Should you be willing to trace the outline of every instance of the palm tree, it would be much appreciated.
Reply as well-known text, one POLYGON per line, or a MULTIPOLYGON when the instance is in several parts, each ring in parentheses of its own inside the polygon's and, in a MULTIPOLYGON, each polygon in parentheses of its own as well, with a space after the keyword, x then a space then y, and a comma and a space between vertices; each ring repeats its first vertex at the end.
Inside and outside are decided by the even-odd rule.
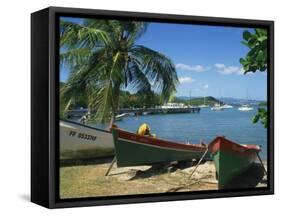
POLYGON ((126 88, 136 92, 148 93, 154 91, 161 94, 166 101, 171 94, 176 91, 176 87, 178 80, 174 65, 170 59, 163 54, 144 46, 136 44, 137 39, 141 37, 145 32, 147 28, 147 23, 141 22, 134 22, 111 20, 103 20, 85 19, 82 24, 73 23, 61 20, 60 27, 61 65, 66 63, 70 70, 70 76, 65 85, 61 91, 61 97, 67 97, 70 101, 73 96, 78 95, 82 92, 87 95, 90 107, 96 110, 95 118, 102 122, 110 119, 110 126, 112 126, 118 106, 120 91, 126 88))

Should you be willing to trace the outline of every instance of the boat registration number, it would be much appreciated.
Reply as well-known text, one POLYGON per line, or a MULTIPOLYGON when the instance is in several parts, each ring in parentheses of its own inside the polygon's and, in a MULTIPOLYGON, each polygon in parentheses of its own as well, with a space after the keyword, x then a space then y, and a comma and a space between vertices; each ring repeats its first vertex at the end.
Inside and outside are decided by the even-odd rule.
POLYGON ((69 134, 69 136, 74 137, 76 137, 80 139, 89 140, 95 141, 97 138, 96 136, 91 135, 83 133, 78 133, 74 131, 70 131, 69 134))

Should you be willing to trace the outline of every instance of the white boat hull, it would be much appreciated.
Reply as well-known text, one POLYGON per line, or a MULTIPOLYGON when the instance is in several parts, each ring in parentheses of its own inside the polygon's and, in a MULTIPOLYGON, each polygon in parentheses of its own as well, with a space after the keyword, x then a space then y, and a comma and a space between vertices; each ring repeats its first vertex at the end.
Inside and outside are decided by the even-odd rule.
POLYGON ((252 111, 253 109, 254 108, 248 107, 249 108, 245 107, 241 107, 237 109, 240 111, 252 111))
POLYGON ((60 120, 60 159, 76 159, 95 158, 107 156, 114 155, 114 149, 113 138, 112 134, 108 131, 103 130, 91 127, 77 123, 75 123, 68 121, 60 120))
POLYGON ((222 111, 224 109, 221 107, 212 107, 211 110, 214 111, 222 111))

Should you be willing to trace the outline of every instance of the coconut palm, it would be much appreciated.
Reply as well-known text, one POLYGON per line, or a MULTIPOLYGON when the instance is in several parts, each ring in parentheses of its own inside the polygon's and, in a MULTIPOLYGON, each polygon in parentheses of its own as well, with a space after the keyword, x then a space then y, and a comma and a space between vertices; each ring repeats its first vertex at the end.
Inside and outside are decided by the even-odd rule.
POLYGON ((66 97, 70 100, 73 96, 78 95, 82 92, 87 95, 90 107, 96 111, 95 118, 102 122, 104 122, 110 119, 110 126, 113 124, 115 115, 118 108, 119 95, 122 89, 128 89, 132 91, 146 93, 153 91, 161 94, 166 101, 175 90, 178 79, 174 65, 170 59, 163 54, 144 46, 136 44, 137 39, 141 37, 145 32, 147 28, 147 23, 141 22, 132 22, 112 20, 99 20, 85 19, 82 24, 61 21, 60 25, 61 65, 66 63, 70 70, 70 76, 61 92, 61 96, 66 97))

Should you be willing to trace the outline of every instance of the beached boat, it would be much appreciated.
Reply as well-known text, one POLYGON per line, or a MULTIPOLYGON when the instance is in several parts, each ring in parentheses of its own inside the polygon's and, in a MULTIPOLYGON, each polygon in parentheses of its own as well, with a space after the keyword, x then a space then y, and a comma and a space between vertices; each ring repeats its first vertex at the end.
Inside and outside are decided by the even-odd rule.
POLYGON ((244 111, 245 112, 254 110, 253 109, 253 107, 249 106, 251 105, 246 104, 244 105, 243 105, 237 109, 240 111, 244 111))
POLYGON ((177 161, 190 161, 193 159, 200 159, 204 153, 207 149, 207 146, 200 144, 183 144, 158 138, 139 135, 126 131, 120 129, 115 126, 112 129, 114 141, 117 163, 117 167, 134 166, 145 165, 149 165, 157 163, 177 161))
POLYGON ((114 149, 113 138, 111 132, 104 130, 92 127, 78 123, 65 120, 60 120, 60 159, 78 159, 95 158, 107 156, 114 155, 114 149))
POLYGON ((223 137, 217 137, 207 146, 210 152, 215 164, 217 174, 219 187, 221 189, 225 188, 232 179, 237 176, 241 174, 245 171, 255 162, 257 158, 257 154, 261 151, 260 147, 256 145, 244 145, 238 144, 223 137))

